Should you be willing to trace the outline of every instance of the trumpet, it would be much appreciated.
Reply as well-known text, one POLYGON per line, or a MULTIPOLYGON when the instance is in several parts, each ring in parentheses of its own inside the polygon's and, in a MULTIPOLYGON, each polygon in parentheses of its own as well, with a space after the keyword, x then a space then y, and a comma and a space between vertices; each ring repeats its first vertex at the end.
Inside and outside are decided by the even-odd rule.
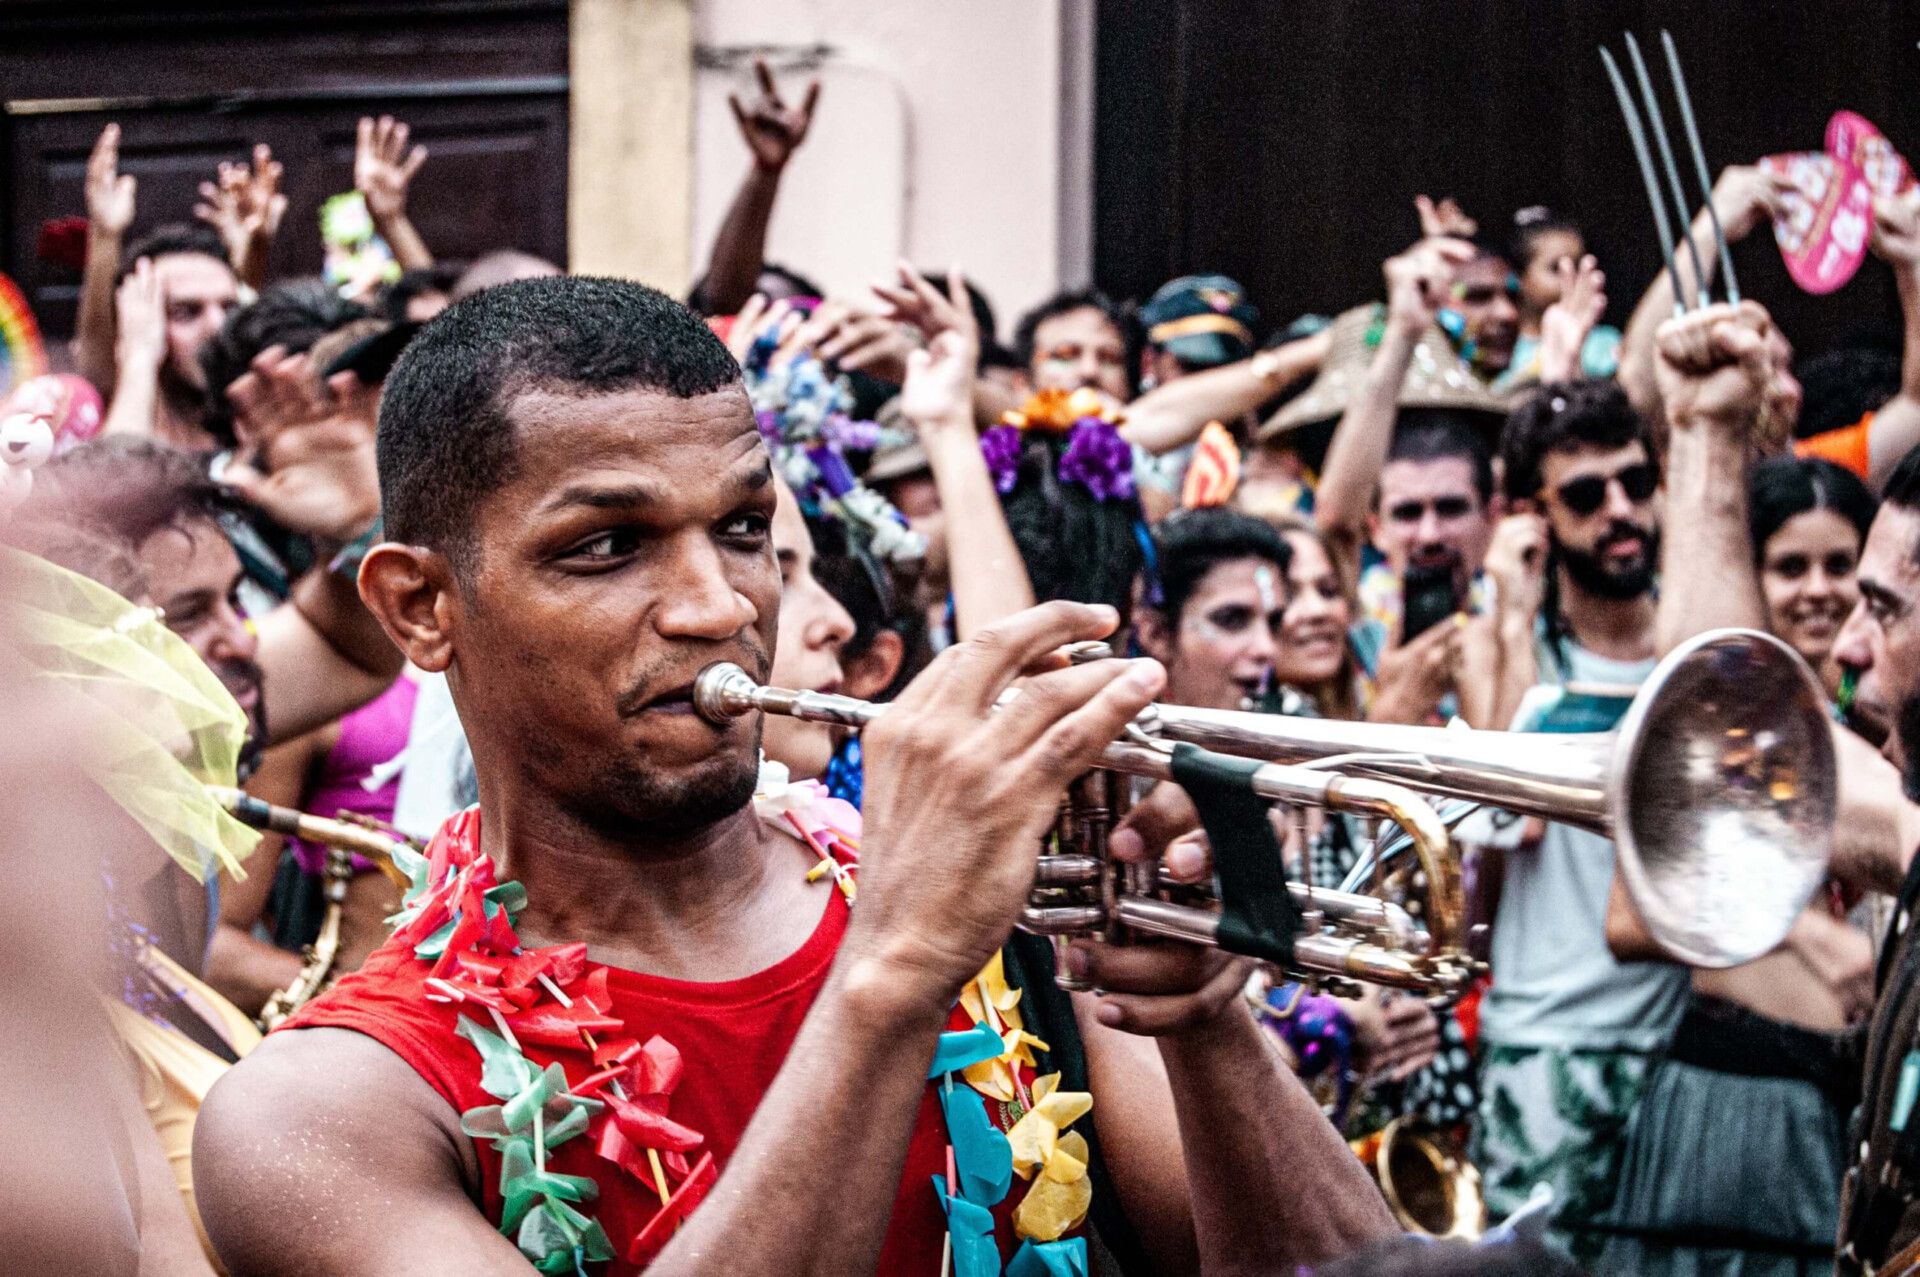
POLYGON ((234 817, 253 828, 299 838, 328 849, 323 888, 326 906, 319 935, 306 950, 302 970, 287 987, 272 993, 256 1021, 262 1030, 268 1033, 324 989, 338 960, 347 886, 353 875, 352 856, 357 853, 364 856, 403 891, 412 883, 396 862, 393 851, 403 840, 375 829, 339 820, 316 816, 264 802, 236 788, 208 786, 209 793, 234 817))
MULTIPOLYGON (((1234 924, 1233 914, 1200 907, 1206 891, 1173 882, 1155 865, 1119 865, 1106 855, 1106 835, 1126 810, 1128 790, 1120 776, 1180 780, 1175 747, 1135 730, 1131 739, 1108 745, 1095 769, 1071 784, 1037 864, 1034 891, 1018 925, 1023 930, 1053 938, 1057 949, 1076 936, 1098 936, 1117 944, 1137 934, 1215 946, 1268 959, 1302 979, 1316 982, 1361 981, 1416 991, 1438 999, 1453 999, 1466 991, 1478 969, 1461 946, 1463 907, 1459 874, 1447 831, 1428 804, 1409 789, 1386 782, 1279 764, 1254 765, 1243 773, 1247 790, 1264 801, 1293 803, 1385 818, 1404 830, 1427 878, 1429 901, 1424 928, 1398 905, 1367 895, 1318 889, 1285 881, 1279 885, 1300 926, 1285 938, 1234 924)), ((718 724, 756 711, 860 729, 883 713, 888 706, 842 696, 761 686, 737 665, 719 662, 697 676, 692 699, 699 714, 718 724)), ((1105 656, 1105 645, 1093 644, 1069 653, 1077 661, 1105 656)), ((1058 960, 1056 979, 1062 988, 1081 989, 1058 960)), ((1185 745, 1192 756, 1218 757, 1185 745)))
MULTIPOLYGON (((1736 966, 1776 947, 1824 878, 1836 802, 1836 758, 1819 683, 1798 655, 1772 635, 1722 629, 1697 636, 1671 651, 1637 692, 1615 731, 1589 734, 1521 734, 1344 722, 1155 704, 1144 710, 1087 774, 1071 785, 1041 857, 1022 929, 1056 938, 1162 936, 1256 955, 1307 982, 1355 980, 1421 992, 1438 1000, 1459 995, 1477 973, 1462 944, 1460 879, 1447 828, 1421 793, 1469 801, 1449 805, 1456 820, 1470 803, 1571 823, 1613 838, 1620 877, 1654 940, 1681 962, 1704 967, 1736 966), (1239 761, 1245 789, 1259 798, 1386 818, 1401 828, 1426 877, 1428 901, 1421 923, 1378 897, 1284 884, 1297 929, 1280 947, 1240 924, 1224 873, 1211 910, 1193 889, 1168 882, 1155 865, 1119 865, 1106 856, 1106 834, 1126 810, 1126 775, 1185 782, 1195 760, 1221 760, 1239 761)), ((739 666, 720 662, 695 679, 694 708, 712 723, 761 711, 860 729, 888 707, 842 696, 761 686, 739 666)), ((1102 656, 1104 645, 1083 646, 1078 658, 1102 656)))

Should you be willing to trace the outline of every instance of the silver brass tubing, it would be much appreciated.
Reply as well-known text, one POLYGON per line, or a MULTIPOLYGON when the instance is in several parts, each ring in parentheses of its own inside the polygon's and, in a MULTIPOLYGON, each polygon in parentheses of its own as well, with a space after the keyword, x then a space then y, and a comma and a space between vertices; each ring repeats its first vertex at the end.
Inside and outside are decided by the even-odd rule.
POLYGON ((1642 125, 1617 64, 1610 51, 1602 46, 1600 53, 1628 131, 1652 208, 1661 245, 1661 253, 1666 262, 1673 288, 1675 313, 1682 314, 1687 310, 1673 250, 1675 243, 1642 125))
MULTIPOLYGON (((1435 972, 1414 961, 1367 942, 1325 934, 1301 934, 1294 943, 1294 966, 1300 971, 1321 975, 1342 976, 1372 983, 1427 992, 1435 990, 1435 972)), ((1207 946, 1217 945, 1218 915, 1191 908, 1150 899, 1122 896, 1116 906, 1118 920, 1137 932, 1207 946)), ((1468 974, 1462 967, 1460 982, 1463 986, 1468 974)))
POLYGON ((1631 32, 1626 32, 1625 40, 1638 85, 1645 103, 1652 132, 1676 208, 1685 245, 1693 266, 1697 286, 1696 299, 1700 306, 1709 305, 1710 299, 1705 273, 1691 231, 1690 211, 1671 148, 1662 112, 1637 41, 1631 32))
POLYGON ((692 698, 698 714, 716 724, 757 711, 858 728, 864 726, 886 709, 886 705, 839 695, 762 686, 740 667, 730 663, 718 663, 702 671, 695 681, 692 698))
POLYGON ((358 853, 374 863, 389 879, 402 888, 411 887, 411 879, 393 863, 395 840, 375 830, 266 803, 234 787, 206 786, 208 794, 239 821, 255 829, 296 837, 311 843, 358 853))
POLYGON ((1106 870, 1104 862, 1092 856, 1062 855, 1042 855, 1037 862, 1035 887, 1086 885, 1098 883, 1106 870))
POLYGON ((1670 33, 1662 29, 1661 39, 1681 118, 1715 238, 1717 253, 1729 303, 1737 306, 1741 299, 1730 251, 1712 200, 1712 181, 1697 126, 1689 93, 1675 43, 1670 33))
POLYGON ((1100 906, 1072 905, 1062 906, 1029 907, 1023 910, 1019 924, 1020 929, 1036 935, 1069 935, 1096 931, 1106 926, 1109 920, 1108 911, 1100 906))
POLYGON ((1339 756, 1334 766, 1342 776, 1373 778, 1420 791, 1473 801, 1582 826, 1605 835, 1610 830, 1606 786, 1616 744, 1612 733, 1525 734, 1362 723, 1159 705, 1155 725, 1158 735, 1220 752, 1284 763, 1315 763, 1339 756))

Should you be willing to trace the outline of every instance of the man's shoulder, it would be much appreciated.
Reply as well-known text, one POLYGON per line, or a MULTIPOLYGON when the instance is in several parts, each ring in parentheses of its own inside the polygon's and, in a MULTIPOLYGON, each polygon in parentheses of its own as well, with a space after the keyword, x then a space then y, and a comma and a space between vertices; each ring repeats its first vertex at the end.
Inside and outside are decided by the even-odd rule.
MULTIPOLYGON (((266 1274, 317 1270, 300 1255, 327 1266, 366 1240, 354 1231, 384 1213, 404 1236, 404 1225, 432 1215, 472 1214, 474 1236, 491 1230, 474 1206, 480 1168, 452 1110, 407 1063, 367 1035, 336 1027, 277 1031, 218 1081, 204 1101, 194 1130, 194 1181, 198 1205, 209 1235, 233 1272, 266 1274)), ((366 1272, 405 1271, 368 1253, 356 1260, 366 1272)))

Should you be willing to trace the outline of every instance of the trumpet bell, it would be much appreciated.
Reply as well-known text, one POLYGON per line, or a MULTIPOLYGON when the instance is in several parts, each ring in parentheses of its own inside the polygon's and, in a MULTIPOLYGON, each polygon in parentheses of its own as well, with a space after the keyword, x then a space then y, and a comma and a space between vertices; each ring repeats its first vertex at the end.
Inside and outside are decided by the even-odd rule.
POLYGON ((1825 877, 1837 804, 1837 764, 1824 695, 1811 670, 1792 648, 1771 635, 1724 629, 1703 634, 1675 649, 1656 669, 1622 719, 1613 753, 1609 803, 1619 871, 1649 933, 1668 953, 1694 966, 1726 967, 1752 960, 1776 947, 1825 877))
POLYGON ((1245 757, 1324 768, 1587 828, 1615 840, 1618 870, 1653 939, 1675 959, 1700 967, 1729 967, 1755 959, 1779 944, 1824 877, 1837 801, 1835 749, 1821 686, 1799 655, 1771 634, 1729 629, 1700 634, 1671 651, 1640 688, 1615 732, 1571 734, 1498 732, 1319 720, 1173 706, 1154 706, 1150 730, 1163 737, 1245 757))

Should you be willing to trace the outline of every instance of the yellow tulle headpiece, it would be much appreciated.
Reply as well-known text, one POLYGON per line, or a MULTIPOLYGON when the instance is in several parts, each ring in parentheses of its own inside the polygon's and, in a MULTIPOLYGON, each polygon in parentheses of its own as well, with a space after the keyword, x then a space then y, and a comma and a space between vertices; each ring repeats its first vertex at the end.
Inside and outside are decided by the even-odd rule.
POLYGON ((206 785, 233 786, 249 720, 225 687, 185 641, 167 629, 156 609, 138 607, 97 582, 32 555, 0 545, 0 624, 38 682, 71 699, 71 721, 78 725, 86 771, 198 881, 223 866, 236 877, 242 876, 240 862, 260 836, 234 819, 207 792, 206 785))

